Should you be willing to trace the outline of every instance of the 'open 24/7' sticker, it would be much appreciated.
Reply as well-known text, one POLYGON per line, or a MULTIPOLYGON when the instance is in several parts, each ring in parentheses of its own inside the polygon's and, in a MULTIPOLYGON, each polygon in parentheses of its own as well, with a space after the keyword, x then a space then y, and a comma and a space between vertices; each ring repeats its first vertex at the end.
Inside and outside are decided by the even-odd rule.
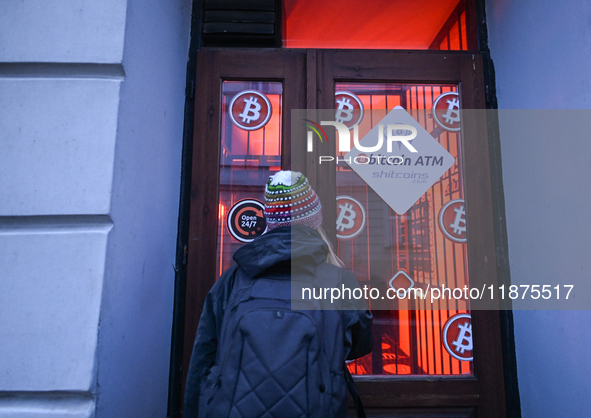
POLYGON ((263 213, 264 209, 263 203, 255 199, 244 199, 233 205, 228 214, 227 221, 227 228, 231 235, 240 242, 251 242, 257 237, 263 235, 266 230, 266 221, 263 213))

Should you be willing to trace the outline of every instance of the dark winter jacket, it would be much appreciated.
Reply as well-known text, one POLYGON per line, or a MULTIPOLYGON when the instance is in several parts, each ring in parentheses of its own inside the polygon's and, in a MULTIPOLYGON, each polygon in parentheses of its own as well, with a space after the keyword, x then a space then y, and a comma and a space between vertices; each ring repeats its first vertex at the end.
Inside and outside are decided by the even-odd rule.
MULTIPOLYGON (((282 227, 271 231, 240 248, 233 257, 237 265, 229 269, 223 274, 212 288, 206 298, 198 328, 186 383, 184 414, 185 418, 198 417, 199 397, 204 379, 216 361, 216 356, 222 328, 221 323, 237 274, 245 274, 251 278, 262 278, 272 275, 283 275, 289 278, 296 274, 296 269, 316 280, 315 275, 321 271, 323 283, 327 283, 326 276, 331 276, 328 282, 338 286, 344 282, 349 286, 358 286, 352 273, 326 263, 328 248, 316 231, 307 227, 282 227)), ((335 325, 333 329, 338 329, 345 334, 334 340, 343 345, 344 351, 327 348, 328 353, 343 352, 343 359, 334 359, 333 363, 340 365, 344 364, 345 359, 355 359, 371 352, 373 341, 371 331, 372 314, 366 310, 352 310, 358 306, 351 305, 351 310, 340 310, 341 325, 335 325)), ((343 381, 338 384, 343 392, 340 409, 343 417, 346 409, 346 385, 342 376, 343 381)))

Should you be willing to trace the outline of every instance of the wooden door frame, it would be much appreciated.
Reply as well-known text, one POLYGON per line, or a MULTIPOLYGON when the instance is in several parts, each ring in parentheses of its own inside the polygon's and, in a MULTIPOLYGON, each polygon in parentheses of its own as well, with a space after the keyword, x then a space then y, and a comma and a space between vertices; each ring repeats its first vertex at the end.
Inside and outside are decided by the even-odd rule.
MULTIPOLYGON (((473 338, 474 353, 486 353, 490 356, 474 354, 474 375, 470 377, 435 377, 431 376, 403 377, 383 377, 363 376, 358 378, 358 387, 368 409, 384 413, 393 407, 405 408, 409 412, 418 405, 426 407, 461 408, 470 405, 474 407, 474 411, 464 410, 466 417, 476 413, 478 417, 502 417, 506 416, 500 317, 498 311, 472 311, 472 326, 476 332, 473 338), (488 330, 481 334, 476 330, 488 330), (491 357, 499 361, 490 361, 491 357)), ((458 84, 463 109, 486 109, 482 57, 477 54, 461 51, 318 50, 316 54, 317 109, 334 109, 335 82, 386 82, 449 83, 458 84)), ((471 288, 497 283, 496 255, 488 137, 486 126, 465 120, 461 137, 468 238, 468 268, 471 288)), ((335 170, 327 167, 324 175, 335 183, 335 170)), ((331 190, 323 190, 323 194, 330 197, 331 190)), ((328 201, 336 202, 336 188, 333 199, 328 201)))
MULTIPOLYGON (((301 83, 284 82, 284 109, 307 108, 334 108, 334 82, 339 81, 378 81, 458 83, 464 108, 484 108, 483 72, 481 56, 465 52, 348 50, 263 50, 211 49, 198 52, 195 103, 192 172, 185 319, 183 350, 183 383, 185 379, 197 326, 205 296, 216 280, 215 268, 217 227, 219 183, 219 145, 221 120, 221 80, 260 80, 269 81, 306 80, 301 83)), ((466 377, 419 376, 415 377, 362 377, 358 385, 368 409, 383 414, 392 410, 425 413, 437 407, 467 417, 477 413, 479 417, 505 417, 503 374, 499 317, 498 312, 474 311, 472 315, 473 328, 491 331, 474 336, 474 352, 491 353, 500 362, 492 362, 476 354, 474 362, 474 376, 466 377)), ((464 174, 466 198, 468 230, 471 236, 485 237, 474 241, 468 248, 470 283, 496 283, 495 251, 487 135, 482 131, 477 140, 464 143, 462 135, 464 174)), ((332 166, 317 167, 313 156, 307 159, 307 172, 323 200, 324 210, 336 212, 336 189, 325 185, 336 184, 336 172, 332 166), (329 180, 320 183, 319 178, 329 180)), ((291 134, 290 115, 284 110, 282 134, 285 141, 291 134)), ((282 145, 282 165, 289 166, 290 147, 282 145)), ((327 225, 329 236, 334 236, 334 225, 327 225)))

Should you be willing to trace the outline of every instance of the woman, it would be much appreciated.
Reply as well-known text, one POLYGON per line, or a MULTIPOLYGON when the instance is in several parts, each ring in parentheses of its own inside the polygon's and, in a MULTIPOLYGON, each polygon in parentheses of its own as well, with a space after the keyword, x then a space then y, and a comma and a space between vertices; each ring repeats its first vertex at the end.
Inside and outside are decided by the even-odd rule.
POLYGON ((291 287, 295 282, 302 286, 313 286, 321 281, 336 286, 358 287, 353 274, 345 270, 322 229, 321 203, 305 176, 297 172, 281 171, 270 177, 265 190, 265 214, 268 232, 240 248, 233 257, 237 265, 225 271, 206 297, 197 333, 186 384, 184 417, 273 417, 280 418, 303 417, 345 417, 347 405, 347 385, 345 375, 345 360, 358 358, 370 352, 373 345, 371 330, 372 314, 366 310, 356 310, 356 305, 345 300, 339 307, 325 310, 327 301, 322 301, 323 308, 314 310, 291 310, 291 287))

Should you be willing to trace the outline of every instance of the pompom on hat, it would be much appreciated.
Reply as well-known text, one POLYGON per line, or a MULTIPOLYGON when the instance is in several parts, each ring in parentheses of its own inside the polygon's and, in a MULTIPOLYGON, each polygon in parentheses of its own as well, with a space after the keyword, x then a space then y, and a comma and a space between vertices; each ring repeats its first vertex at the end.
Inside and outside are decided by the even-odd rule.
POLYGON ((289 171, 280 171, 269 178, 265 190, 265 207, 264 214, 266 219, 268 231, 282 226, 299 225, 304 225, 316 229, 322 224, 321 204, 317 195, 310 185, 307 178, 301 172, 289 171))

